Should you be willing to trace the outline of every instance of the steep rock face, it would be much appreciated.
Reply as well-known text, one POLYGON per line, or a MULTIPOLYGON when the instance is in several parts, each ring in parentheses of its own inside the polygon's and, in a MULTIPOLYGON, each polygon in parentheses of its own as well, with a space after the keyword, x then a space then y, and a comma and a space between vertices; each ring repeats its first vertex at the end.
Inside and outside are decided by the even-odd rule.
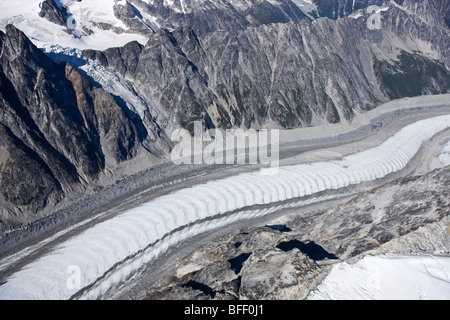
MULTIPOLYGON (((136 98, 143 100, 144 111, 139 114, 148 131, 161 131, 169 134, 180 126, 192 130, 193 121, 202 120, 207 128, 218 127, 259 128, 277 126, 286 128, 303 127, 330 122, 351 121, 355 113, 371 109, 383 102, 396 98, 446 92, 450 90, 449 30, 444 20, 449 4, 442 0, 406 1, 356 0, 316 1, 290 0, 159 1, 130 0, 115 2, 107 20, 113 20, 112 25, 96 22, 93 13, 98 7, 89 8, 86 2, 68 4, 62 7, 49 3, 48 15, 58 9, 63 17, 72 11, 85 10, 87 20, 78 22, 83 30, 77 30, 77 36, 89 35, 97 27, 119 33, 123 32, 143 34, 149 39, 145 46, 132 42, 121 48, 112 48, 104 52, 88 50, 83 53, 85 57, 98 62, 124 79, 129 79, 136 98), (144 119, 144 112, 151 115, 151 120, 144 119)), ((84 19, 83 15, 78 14, 76 19, 84 19)))
POLYGON ((181 123, 183 127, 189 128, 193 127, 193 121, 202 120, 210 127, 214 127, 209 108, 216 108, 217 119, 225 119, 222 124, 227 125, 226 118, 228 114, 219 106, 215 105, 215 97, 208 87, 207 80, 200 74, 198 69, 186 56, 178 44, 173 34, 165 30, 160 30, 151 36, 146 46, 142 47, 135 43, 131 43, 123 48, 106 50, 102 53, 93 51, 85 51, 84 55, 95 59, 106 67, 113 68, 122 76, 132 80, 135 91, 145 102, 158 125, 167 130, 181 123))
POLYGON ((266 24, 296 22, 323 17, 334 19, 344 18, 359 10, 364 10, 389 5, 400 7, 410 12, 421 16, 425 21, 430 22, 430 18, 441 23, 446 23, 446 18, 450 13, 448 2, 441 0, 343 0, 314 0, 310 1, 300 0, 226 0, 222 1, 202 0, 175 0, 170 2, 159 0, 150 1, 130 0, 123 3, 115 3, 115 16, 132 28, 126 32, 134 32, 138 30, 147 34, 162 28, 173 30, 182 27, 191 27, 197 35, 202 35, 214 31, 235 31, 266 24))
MULTIPOLYGON (((25 211, 34 212, 58 201, 64 196, 74 193, 83 193, 89 183, 95 183, 99 173, 135 156, 147 136, 146 130, 139 119, 129 114, 114 97, 100 89, 93 86, 71 66, 64 64, 56 64, 30 42, 23 33, 10 25, 6 29, 6 33, 0 33, 0 50, 2 54, 0 60, 0 117, 2 142, 1 175, 1 202, 5 210, 18 213, 25 211)), ((27 214, 15 218, 27 220, 27 214)))
POLYGON ((425 21, 437 25, 445 25, 450 28, 448 18, 450 14, 450 5, 448 1, 436 0, 396 0, 395 2, 407 10, 414 13, 421 17, 425 21))
POLYGON ((443 64, 437 63, 429 60, 419 55, 402 51, 398 57, 399 60, 391 64, 381 60, 376 60, 374 64, 376 75, 380 83, 380 89, 391 99, 396 99, 411 96, 417 96, 426 94, 445 93, 450 89, 449 73, 443 64), (431 73, 434 77, 428 77, 431 73))
POLYGON ((312 11, 314 16, 319 17, 326 17, 332 19, 339 19, 350 15, 359 10, 363 9, 370 10, 368 9, 376 10, 374 6, 395 5, 402 8, 419 15, 428 22, 432 20, 446 23, 446 18, 450 13, 450 8, 448 1, 436 0, 392 0, 388 1, 384 0, 336 0, 332 1, 326 0, 315 0, 309 1, 314 5, 309 7, 309 13, 306 8, 304 0, 297 0, 296 2, 301 4, 308 14, 312 11))
POLYGON ((183 27, 172 31, 160 30, 150 36, 147 44, 143 47, 136 43, 102 52, 87 50, 84 55, 132 80, 136 94, 146 102, 152 114, 156 114, 159 125, 168 132, 178 125, 189 129, 194 120, 202 120, 209 127, 228 127, 259 128, 275 124, 283 128, 302 127, 323 123, 351 120, 356 112, 372 109, 378 104, 395 98, 448 92, 450 88, 450 77, 448 56, 449 30, 439 17, 424 21, 425 12, 438 9, 431 5, 422 10, 420 5, 413 10, 402 8, 396 3, 389 3, 375 13, 363 11, 357 16, 334 20, 323 18, 311 22, 307 19, 293 20, 225 31, 213 31, 198 33, 194 27, 183 27), (372 19, 380 19, 374 26, 368 24, 372 19))
MULTIPOLYGON (((225 30, 240 30, 250 26, 274 23, 285 23, 291 21, 297 22, 303 19, 308 19, 299 7, 289 0, 223 0, 219 1, 213 0, 175 0, 170 2, 161 0, 148 1, 136 0, 112 1, 103 4, 113 6, 107 10, 115 17, 107 17, 101 21, 96 21, 96 16, 84 17, 77 17, 82 26, 76 36, 86 36, 96 32, 96 27, 105 30, 111 30, 118 33, 135 33, 143 35, 148 35, 159 29, 164 28, 171 30, 190 25, 198 34, 205 34, 212 31, 225 30), (122 22, 117 25, 117 21, 122 22)), ((40 5, 40 16, 63 27, 70 16, 82 7, 90 11, 89 5, 86 1, 82 3, 72 2, 57 2, 53 0, 45 0, 40 5)), ((94 10, 100 10, 99 14, 103 14, 101 6, 94 10)))
POLYGON ((177 0, 169 2, 158 0, 152 1, 132 0, 123 5, 121 4, 117 5, 122 7, 131 6, 134 10, 136 16, 141 18, 148 26, 154 30, 161 28, 174 29, 187 26, 191 27, 197 34, 202 35, 214 31, 242 30, 250 26, 255 26, 273 23, 284 23, 292 21, 297 22, 308 17, 291 0, 277 0, 273 1, 259 0, 242 0, 222 1, 204 0, 200 1, 190 0, 181 1, 177 0))
POLYGON ((76 97, 77 106, 84 120, 85 125, 89 130, 97 139, 96 144, 102 147, 103 156, 106 157, 115 164, 133 158, 136 154, 139 144, 147 138, 147 133, 141 121, 135 117, 133 118, 128 116, 125 110, 122 109, 111 95, 102 90, 92 86, 87 79, 83 77, 72 67, 68 65, 66 67, 66 77, 72 84, 76 97))
MULTIPOLYGON (((16 93, 21 107, 26 110, 31 120, 44 137, 65 159, 74 154, 74 164, 81 169, 82 175, 92 175, 98 172, 102 166, 100 154, 95 136, 91 136, 84 126, 82 117, 78 109, 76 96, 74 91, 65 76, 65 67, 61 65, 56 65, 41 52, 35 48, 22 32, 12 27, 8 27, 2 43, 3 54, 1 62, 2 66, 2 71, 16 93)), ((17 131, 24 128, 17 127, 17 131)))
POLYGON ((125 4, 114 4, 114 15, 119 19, 124 22, 125 25, 129 28, 128 31, 136 33, 145 34, 149 33, 153 31, 152 27, 144 21, 143 22, 142 17, 137 9, 129 2, 125 2, 125 4))
POLYGON ((48 166, 32 149, 28 147, 19 139, 2 123, 0 126, 0 134, 2 138, 0 142, 0 149, 1 153, 0 160, 0 187, 2 191, 0 204, 5 207, 9 204, 13 204, 21 208, 25 211, 35 208, 43 208, 48 204, 58 200, 62 197, 63 193, 62 187, 48 166))

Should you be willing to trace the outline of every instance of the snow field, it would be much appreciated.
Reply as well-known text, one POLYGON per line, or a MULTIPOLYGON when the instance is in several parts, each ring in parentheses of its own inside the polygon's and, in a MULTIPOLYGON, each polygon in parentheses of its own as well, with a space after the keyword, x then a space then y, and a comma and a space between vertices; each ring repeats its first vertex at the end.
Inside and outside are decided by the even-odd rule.
POLYGON ((309 295, 308 300, 321 300, 325 299, 338 300, 421 300, 429 299, 436 300, 450 300, 450 257, 438 256, 403 256, 382 255, 378 256, 367 256, 353 265, 342 263, 336 265, 322 283, 309 295))

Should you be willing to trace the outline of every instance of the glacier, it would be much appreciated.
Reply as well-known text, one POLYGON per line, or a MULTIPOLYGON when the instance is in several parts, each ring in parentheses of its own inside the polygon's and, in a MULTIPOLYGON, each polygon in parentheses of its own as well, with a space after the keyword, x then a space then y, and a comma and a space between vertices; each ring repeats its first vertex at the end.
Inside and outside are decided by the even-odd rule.
POLYGON ((197 185, 162 196, 100 223, 61 243, 46 254, 9 276, 0 287, 0 299, 69 299, 73 297, 91 299, 102 297, 113 287, 121 283, 142 267, 142 263, 150 261, 173 245, 194 235, 221 227, 240 220, 268 214, 291 206, 303 205, 292 201, 327 190, 335 190, 385 177, 390 174, 404 169, 425 142, 438 133, 450 128, 450 114, 419 121, 407 126, 378 146, 343 158, 338 160, 280 167, 275 174, 269 176, 256 172, 242 173, 234 176, 197 185), (76 288, 66 285, 73 265, 80 270, 80 286, 76 288), (274 204, 271 208, 254 209, 249 207, 274 204), (289 205, 282 202, 287 200, 291 201, 289 205))

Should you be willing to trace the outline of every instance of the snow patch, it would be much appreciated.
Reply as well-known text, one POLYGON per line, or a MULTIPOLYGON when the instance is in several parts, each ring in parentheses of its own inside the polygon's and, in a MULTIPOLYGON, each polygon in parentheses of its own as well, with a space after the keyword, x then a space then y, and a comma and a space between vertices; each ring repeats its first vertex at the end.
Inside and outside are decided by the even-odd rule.
POLYGON ((61 4, 64 5, 77 21, 79 21, 83 24, 87 24, 90 28, 91 22, 104 23, 110 24, 115 27, 121 28, 125 30, 127 29, 126 25, 119 19, 115 16, 113 8, 116 0, 106 0, 84 1, 79 2, 71 0, 60 0, 61 4))
POLYGON ((429 300, 450 300, 450 257, 440 256, 402 256, 382 255, 380 256, 367 256, 353 265, 343 263, 336 265, 325 279, 310 295, 307 299, 314 300, 321 300, 325 299, 338 300, 429 300))
POLYGON ((135 9, 138 10, 142 18, 142 21, 148 25, 154 26, 158 29, 161 29, 161 25, 157 17, 153 16, 153 15, 148 13, 144 10, 139 10, 139 9, 135 4, 135 9))
POLYGON ((17 28, 24 32, 37 47, 41 48, 46 45, 55 44, 65 47, 70 47, 80 49, 85 49, 104 50, 108 48, 122 46, 129 42, 134 41, 144 44, 149 40, 144 36, 125 32, 119 34, 110 30, 103 30, 95 26, 100 23, 108 24, 115 28, 125 31, 128 29, 121 20, 115 17, 113 9, 114 0, 106 0, 84 1, 80 2, 71 0, 61 0, 56 3, 60 6, 65 5, 69 13, 76 23, 76 27, 69 32, 69 27, 57 25, 39 16, 41 0, 18 0, 12 1, 4 0, 0 0, 0 28, 4 30, 7 24, 12 24, 17 28), (83 28, 86 28, 94 32, 88 35, 83 28))
POLYGON ((354 13, 350 15, 349 14, 349 18, 358 19, 364 16, 365 15, 361 12, 359 11, 354 13))

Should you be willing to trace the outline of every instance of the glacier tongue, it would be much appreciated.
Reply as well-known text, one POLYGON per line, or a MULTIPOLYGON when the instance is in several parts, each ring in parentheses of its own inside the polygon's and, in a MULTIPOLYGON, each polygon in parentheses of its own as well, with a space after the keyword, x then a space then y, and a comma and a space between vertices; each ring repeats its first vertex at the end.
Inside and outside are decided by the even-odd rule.
MULTIPOLYGON (((0 299, 69 299, 80 289, 95 283, 92 292, 86 292, 89 298, 100 297, 109 288, 121 282, 139 269, 141 259, 133 260, 135 256, 143 253, 151 258, 166 250, 170 244, 176 243, 188 235, 204 232, 239 219, 246 219, 245 215, 236 215, 241 208, 256 205, 269 204, 302 197, 329 189, 338 189, 349 185, 377 179, 404 168, 417 152, 423 143, 437 133, 450 127, 450 114, 417 122, 404 128, 394 136, 375 148, 334 161, 281 167, 276 175, 268 177, 256 172, 243 174, 194 186, 158 198, 101 223, 62 243, 51 252, 26 266, 21 270, 9 277, 0 288, 0 299), (76 287, 68 286, 69 273, 74 267, 80 271, 79 277, 80 285, 76 287), (191 226, 178 233, 172 232, 187 225, 191 226), (203 219, 213 217, 220 218, 202 223, 203 219), (236 212, 221 219, 222 214, 236 212), (170 241, 161 241, 169 237, 170 241)), ((265 215, 265 211, 248 214, 265 215)))

